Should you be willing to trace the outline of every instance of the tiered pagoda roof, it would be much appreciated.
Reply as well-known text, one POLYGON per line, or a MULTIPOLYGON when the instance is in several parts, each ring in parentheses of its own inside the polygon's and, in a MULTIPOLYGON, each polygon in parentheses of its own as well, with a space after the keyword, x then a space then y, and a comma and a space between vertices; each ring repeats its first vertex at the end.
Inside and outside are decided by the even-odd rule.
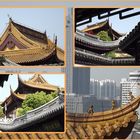
POLYGON ((41 75, 42 74, 34 74, 34 76, 30 79, 26 81, 23 81, 18 75, 18 79, 19 87, 14 91, 17 93, 21 91, 19 91, 21 86, 22 88, 23 86, 31 88, 39 89, 42 90, 40 89, 44 90, 52 92, 50 91, 56 91, 59 87, 48 83, 41 75))
POLYGON ((18 75, 18 86, 16 90, 14 92, 10 87, 10 96, 7 98, 6 99, 2 104, 2 106, 5 106, 6 103, 7 107, 7 114, 11 113, 14 109, 20 107, 23 101, 29 93, 30 94, 34 93, 38 91, 43 91, 47 94, 51 94, 50 93, 58 90, 59 88, 58 86, 52 85, 47 82, 40 74, 35 74, 33 77, 26 81, 23 81, 18 75))
POLYGON ((99 33, 101 31, 108 31, 109 34, 112 39, 112 40, 116 40, 123 36, 124 34, 119 33, 112 28, 109 24, 109 20, 105 20, 105 21, 90 25, 87 25, 87 27, 81 31, 86 32, 94 35, 98 35, 96 34, 99 33))
POLYGON ((139 42, 140 38, 139 32, 140 34, 140 23, 138 23, 133 30, 126 35, 122 37, 121 36, 118 40, 112 41, 101 41, 100 39, 93 35, 90 35, 87 33, 79 31, 76 31, 75 40, 75 50, 76 55, 75 56, 76 62, 77 64, 92 65, 140 65, 140 46, 139 42), (117 52, 118 50, 120 54, 125 54, 125 56, 121 57, 112 58, 106 57, 105 58, 104 53, 108 52, 112 52, 111 51, 117 52))
POLYGON ((57 44, 53 43, 49 38, 48 40, 46 33, 42 33, 29 28, 16 23, 11 19, 10 20, 8 26, 1 38, 0 41, 0 56, 2 56, 15 63, 22 65, 39 65, 56 64, 60 65, 60 63, 64 63, 64 51, 57 46, 57 44))

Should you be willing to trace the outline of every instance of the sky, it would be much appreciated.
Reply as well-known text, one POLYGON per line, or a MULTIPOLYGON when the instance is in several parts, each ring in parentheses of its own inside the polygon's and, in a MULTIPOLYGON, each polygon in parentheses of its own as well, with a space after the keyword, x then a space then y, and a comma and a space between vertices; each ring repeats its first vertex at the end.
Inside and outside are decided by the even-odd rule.
MULTIPOLYGON (((12 74, 14 75, 10 75, 8 79, 9 80, 4 82, 4 86, 2 87, 0 87, 0 101, 4 101, 10 94, 10 85, 13 91, 15 91, 18 86, 17 74, 12 74)), ((46 81, 51 84, 56 85, 60 87, 64 87, 64 74, 41 74, 46 81)), ((26 80, 30 79, 33 75, 34 74, 19 74, 19 76, 20 76, 22 80, 26 80)))
POLYGON ((64 9, 60 8, 0 8, 0 35, 2 35, 2 34, 6 28, 8 24, 9 20, 8 16, 9 17, 11 17, 13 21, 14 21, 21 24, 36 30, 40 31, 44 33, 46 29, 46 32, 47 34, 50 39, 53 39, 54 34, 57 35, 58 46, 63 49, 64 47, 64 9))
MULTIPOLYGON (((131 31, 138 23, 139 21, 140 23, 140 15, 125 19, 121 20, 119 19, 119 15, 117 15, 109 17, 110 26, 112 23, 112 28, 119 32, 120 33, 127 33, 131 31)), ((81 30, 84 29, 86 27, 88 26, 86 25, 90 25, 104 21, 109 18, 105 18, 100 20, 99 21, 97 17, 93 17, 95 18, 92 18, 92 22, 89 23, 79 27, 77 28, 81 30)), ((131 12, 132 11, 126 12, 127 13, 122 15, 126 15, 130 13, 140 11, 140 8, 136 8, 131 12)))
POLYGON ((123 68, 116 68, 118 67, 114 68, 109 67, 107 68, 91 68, 90 73, 91 71, 91 75, 90 77, 97 80, 101 80, 108 79, 115 80, 118 86, 122 78, 128 78, 129 76, 129 72, 138 71, 140 71, 140 68, 129 68, 131 67, 127 68, 129 67, 123 68))

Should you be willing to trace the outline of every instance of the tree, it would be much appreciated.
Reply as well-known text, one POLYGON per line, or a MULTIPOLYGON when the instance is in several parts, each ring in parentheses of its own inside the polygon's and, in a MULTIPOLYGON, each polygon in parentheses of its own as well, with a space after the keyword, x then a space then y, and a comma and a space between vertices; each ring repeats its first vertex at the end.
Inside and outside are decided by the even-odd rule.
POLYGON ((16 113, 17 118, 18 117, 24 115, 25 113, 24 109, 22 108, 17 108, 16 113))
POLYGON ((101 39, 99 40, 108 41, 112 41, 111 37, 109 36, 107 31, 101 31, 96 35, 101 39))
POLYGON ((52 94, 46 94, 46 93, 42 91, 40 92, 35 92, 37 93, 27 95, 26 99, 23 101, 21 108, 20 107, 17 111, 17 116, 20 116, 25 114, 29 111, 39 107, 43 105, 44 104, 45 104, 58 96, 59 95, 55 92, 50 93, 52 94))
POLYGON ((58 96, 57 92, 52 92, 51 95, 53 98, 57 97, 58 96))
POLYGON ((23 101, 22 106, 23 109, 27 107, 33 108, 34 109, 46 103, 46 93, 41 91, 42 92, 36 92, 35 94, 31 94, 27 95, 26 99, 23 101))
POLYGON ((27 113, 29 111, 34 109, 30 107, 26 107, 24 108, 18 108, 16 111, 16 116, 18 117, 23 115, 27 113))

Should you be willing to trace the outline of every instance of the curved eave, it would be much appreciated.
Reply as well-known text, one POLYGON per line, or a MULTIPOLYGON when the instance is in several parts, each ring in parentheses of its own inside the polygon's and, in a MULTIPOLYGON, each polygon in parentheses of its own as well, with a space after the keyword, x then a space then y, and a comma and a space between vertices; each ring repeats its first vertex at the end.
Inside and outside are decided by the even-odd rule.
MULTIPOLYGON (((11 25, 9 25, 11 28, 10 32, 9 32, 8 28, 6 33, 5 31, 5 34, 1 42, 0 43, 1 45, 3 42, 5 38, 6 40, 6 36, 7 38, 9 34, 12 34, 14 38, 24 46, 28 49, 13 50, 9 51, 0 51, 0 55, 4 56, 13 62, 17 63, 18 64, 31 63, 43 61, 43 60, 46 61, 52 57, 53 57, 54 53, 55 53, 55 49, 54 44, 49 39, 48 44, 40 43, 33 41, 22 34, 15 26, 11 23, 11 25)), ((59 48, 56 49, 58 50, 57 53, 58 59, 63 61, 64 60, 64 56, 63 51, 59 48)))
POLYGON ((24 94, 20 95, 19 93, 19 95, 15 93, 13 93, 13 96, 17 99, 19 99, 23 101, 24 99, 25 101, 26 96, 21 96, 24 94))
MULTIPOLYGON (((39 63, 41 61, 46 61, 52 57, 54 57, 53 56, 55 52, 55 46, 53 42, 49 39, 48 40, 48 44, 47 42, 45 43, 47 44, 32 40, 24 35, 14 26, 12 22, 10 22, 6 30, 2 36, 0 42, 0 46, 8 36, 8 35, 12 34, 15 39, 27 49, 14 50, 8 51, 0 51, 0 55, 5 57, 13 62, 17 63, 18 64, 25 64, 37 62, 39 63), (38 48, 38 52, 37 50, 38 48)), ((58 60, 63 61, 64 61, 64 55, 63 51, 59 48, 57 48, 57 54, 58 60)))
POLYGON ((24 85, 32 88, 39 88, 39 89, 43 89, 44 90, 56 91, 58 89, 58 86, 54 86, 49 84, 48 85, 45 85, 45 87, 42 87, 38 85, 36 82, 35 84, 29 84, 30 83, 24 82, 20 77, 18 77, 18 84, 23 84, 24 85), (47 88, 46 86, 48 86, 47 88), (50 87, 49 87, 50 86, 50 87), (52 87, 53 86, 53 87, 52 87))
POLYGON ((91 25, 82 30, 84 32, 86 32, 91 30, 95 30, 100 28, 108 24, 108 20, 104 21, 103 22, 91 25))
POLYGON ((57 56, 59 60, 64 62, 64 51, 61 49, 57 47, 56 50, 57 48, 57 56))
POLYGON ((34 88, 38 88, 52 91, 56 91, 58 87, 54 86, 56 87, 53 86, 53 88, 51 84, 50 86, 49 84, 45 86, 38 85, 37 83, 32 84, 25 82, 27 83, 24 82, 23 84, 30 87, 34 88))
POLYGON ((9 97, 4 100, 6 101, 3 101, 1 105, 4 106, 6 102, 6 104, 7 106, 11 104, 13 100, 14 99, 21 100, 25 100, 23 98, 17 95, 16 96, 16 92, 15 94, 11 89, 10 94, 10 96, 9 97))
POLYGON ((4 55, 5 57, 11 61, 19 64, 26 63, 36 62, 39 61, 50 58, 53 54, 54 54, 55 50, 56 49, 50 50, 49 51, 42 48, 38 48, 40 47, 37 48, 25 49, 13 51, 9 51, 3 52, 5 51, 0 51, 0 55, 4 55))
POLYGON ((93 121, 94 122, 105 121, 118 118, 118 117, 125 116, 125 115, 130 113, 136 110, 139 106, 140 100, 140 96, 138 97, 128 104, 116 109, 103 112, 99 112, 91 114, 86 114, 88 113, 83 114, 75 113, 77 114, 69 113, 67 116, 67 120, 71 122, 80 122, 78 123, 82 122, 81 123, 85 121, 85 122, 89 122, 93 121))
MULTIPOLYGON (((64 51, 60 48, 57 46, 56 49, 57 54, 56 54, 59 60, 64 62, 64 51)), ((55 49, 55 44, 49 39, 48 40, 48 46, 54 46, 55 49)))
POLYGON ((88 46, 94 49, 103 50, 111 50, 116 49, 119 45, 120 42, 122 38, 117 39, 119 40, 111 41, 103 41, 96 38, 95 38, 88 36, 81 32, 76 32, 75 37, 76 43, 80 42, 82 45, 82 43, 86 45, 83 46, 87 46, 88 48, 88 46))
MULTIPOLYGON (((69 133, 70 130, 72 134, 75 130, 76 134, 71 137, 73 139, 77 138, 82 139, 102 139, 106 137, 111 138, 111 139, 115 137, 113 135, 115 132, 116 138, 121 133, 121 129, 131 130, 133 127, 132 125, 130 128, 129 124, 132 123, 134 124, 136 122, 137 118, 136 114, 133 112, 131 113, 124 115, 126 116, 118 117, 118 118, 102 122, 88 122, 84 123, 72 122, 67 121, 67 129, 66 134, 70 134, 69 133)), ((125 136, 125 138, 130 134, 130 131, 126 132, 128 133, 125 133, 127 136, 125 136)), ((124 136, 122 134, 122 139, 124 136)))

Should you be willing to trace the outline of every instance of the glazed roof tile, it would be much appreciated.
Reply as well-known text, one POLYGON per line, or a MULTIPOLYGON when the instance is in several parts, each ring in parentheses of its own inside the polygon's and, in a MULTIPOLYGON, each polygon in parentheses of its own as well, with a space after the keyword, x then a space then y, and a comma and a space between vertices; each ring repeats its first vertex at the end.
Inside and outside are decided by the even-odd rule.
POLYGON ((46 35, 43 33, 39 33, 39 32, 23 26, 15 23, 15 22, 11 21, 13 22, 9 22, 9 24, 7 28, 2 36, 0 41, 0 45, 2 45, 2 44, 9 35, 12 35, 15 39, 16 40, 24 46, 27 48, 25 49, 14 50, 4 51, 0 51, 0 55, 5 57, 11 61, 15 62, 13 63, 19 63, 17 64, 32 62, 43 60, 49 58, 56 52, 57 57, 60 61, 64 61, 64 51, 58 47, 55 47, 55 44, 49 39, 47 39, 47 42, 40 41, 38 40, 32 39, 32 37, 27 37, 29 36, 25 35, 25 32, 27 29, 29 33, 30 31, 31 36, 36 36, 36 37, 40 35, 43 40, 45 40, 46 35))

